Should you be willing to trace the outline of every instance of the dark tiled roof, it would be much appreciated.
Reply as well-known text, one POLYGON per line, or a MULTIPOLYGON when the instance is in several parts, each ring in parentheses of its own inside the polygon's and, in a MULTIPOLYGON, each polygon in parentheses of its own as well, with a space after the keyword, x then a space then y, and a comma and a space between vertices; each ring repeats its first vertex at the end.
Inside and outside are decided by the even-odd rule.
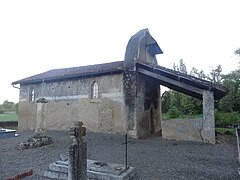
MULTIPOLYGON (((122 73, 124 68, 123 69, 123 65, 124 61, 115 62, 100 64, 85 66, 76 67, 59 69, 52 70, 26 78, 13 82, 12 85, 17 84, 21 84, 38 83, 52 81, 57 81, 75 78, 79 78, 88 76, 92 76, 108 74, 115 73, 122 73)), ((219 99, 226 95, 228 91, 225 87, 218 84, 214 84, 208 81, 188 75, 157 65, 141 61, 136 62, 137 67, 142 67, 145 69, 157 74, 162 75, 162 76, 178 82, 181 82, 194 88, 194 87, 205 90, 213 90, 214 92, 215 99, 219 99)), ((202 97, 191 92, 186 91, 186 89, 180 86, 171 84, 170 82, 163 82, 162 80, 161 84, 175 90, 186 93, 197 98, 201 98, 202 97)))
POLYGON ((48 71, 29 77, 13 82, 12 81, 12 85, 17 84, 40 83, 38 82, 46 81, 44 82, 51 81, 57 81, 72 78, 76 78, 80 77, 98 75, 112 73, 119 73, 123 72, 123 61, 118 61, 116 62, 115 62, 100 64, 86 66, 74 67, 70 68, 56 69, 48 71))

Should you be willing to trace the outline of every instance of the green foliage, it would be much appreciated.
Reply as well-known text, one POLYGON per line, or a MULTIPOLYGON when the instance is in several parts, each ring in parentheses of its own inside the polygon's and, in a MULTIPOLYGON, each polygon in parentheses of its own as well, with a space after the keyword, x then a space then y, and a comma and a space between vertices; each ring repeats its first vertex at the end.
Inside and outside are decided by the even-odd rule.
MULTIPOLYGON (((162 98, 162 112, 165 113, 169 112, 173 108, 179 109, 177 110, 183 115, 188 115, 201 114, 202 112, 202 103, 201 101, 197 99, 179 92, 173 90, 169 90, 169 91, 163 93, 162 98)), ((180 72, 184 74, 188 74, 186 65, 185 64, 181 58, 178 65, 177 66, 174 62, 173 69, 180 72)), ((192 68, 191 73, 191 75, 193 75, 199 78, 200 77, 207 77, 203 74, 205 73, 202 71, 199 72, 196 68, 192 68)))
POLYGON ((181 104, 181 111, 183 114, 187 114, 191 115, 198 114, 202 113, 202 101, 187 95, 182 94, 184 95, 182 95, 181 104))
POLYGON ((181 114, 181 113, 174 105, 167 113, 167 117, 170 119, 176 118, 180 116, 181 114))
POLYGON ((183 59, 181 59, 180 58, 179 63, 177 66, 174 62, 173 67, 173 69, 176 71, 178 71, 184 74, 187 74, 187 68, 184 62, 183 63, 183 59))
MULTIPOLYGON (((239 57, 239 61, 240 59, 240 48, 238 48, 238 49, 234 51, 234 54, 239 57)), ((240 67, 240 60, 239 62, 239 69, 240 67)))
POLYGON ((238 49, 234 51, 234 54, 240 57, 240 48, 238 48, 238 49))
POLYGON ((1 108, 0 110, 0 114, 3 114, 4 112, 1 108))
POLYGON ((226 75, 223 76, 223 85, 229 89, 230 90, 228 94, 222 99, 220 101, 218 106, 218 110, 224 112, 230 112, 239 111, 240 109, 240 70, 235 70, 226 75))
POLYGON ((0 109, 4 111, 4 112, 15 111, 15 103, 14 102, 10 102, 7 100, 5 100, 1 106, 0 104, 0 109))
POLYGON ((201 114, 202 112, 202 101, 187 95, 178 92, 176 91, 170 90, 165 92, 164 92, 162 96, 162 111, 163 113, 167 113, 170 109, 174 107, 180 111, 180 114, 187 115, 201 114))
POLYGON ((240 114, 236 112, 227 113, 219 112, 220 111, 215 111, 215 123, 216 127, 232 127, 237 126, 237 125, 240 121, 240 114))
MULTIPOLYGON (((197 68, 193 67, 190 72, 190 75, 198 78, 210 80, 213 83, 220 83, 229 89, 229 93, 223 98, 219 101, 214 103, 217 110, 215 113, 216 126, 221 127, 232 127, 237 125, 240 121, 240 60, 240 47, 234 52, 239 58, 239 65, 238 69, 231 72, 225 75, 222 74, 222 67, 223 66, 219 65, 215 67, 211 67, 210 73, 206 75, 203 71, 199 71, 197 68)), ((190 118, 196 114, 202 114, 202 101, 199 100, 181 93, 177 92, 173 90, 170 90, 162 94, 162 111, 164 115, 163 119, 179 118, 183 118, 185 117, 190 118)), ((181 59, 177 66, 174 62, 173 69, 180 72, 184 74, 188 74, 187 68, 182 59, 181 59)))
POLYGON ((165 91, 162 95, 161 101, 162 107, 162 111, 163 113, 167 113, 170 108, 171 104, 170 100, 171 92, 172 91, 165 91))
MULTIPOLYGON (((185 119, 197 119, 202 118, 203 115, 201 114, 196 114, 192 115, 186 114, 181 114, 181 112, 179 116, 178 114, 178 117, 175 118, 185 119)), ((169 113, 163 113, 163 117, 162 118, 163 120, 167 120, 174 119, 173 117, 172 119, 169 115, 169 113)))
POLYGON ((211 70, 208 76, 207 75, 208 80, 214 83, 221 83, 223 76, 222 71, 222 67, 223 66, 219 65, 215 68, 211 67, 211 70))
POLYGON ((207 77, 202 69, 200 72, 197 68, 193 67, 190 72, 190 75, 201 79, 206 79, 207 77))

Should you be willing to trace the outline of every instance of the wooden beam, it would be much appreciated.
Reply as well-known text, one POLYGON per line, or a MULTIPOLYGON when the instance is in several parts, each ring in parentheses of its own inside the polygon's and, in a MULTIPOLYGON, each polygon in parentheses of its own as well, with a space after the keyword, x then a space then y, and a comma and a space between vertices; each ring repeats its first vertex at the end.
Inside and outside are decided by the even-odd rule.
MULTIPOLYGON (((162 82, 160 84, 165 86, 179 91, 177 88, 178 88, 182 89, 182 93, 183 92, 187 94, 187 91, 197 94, 202 96, 203 94, 203 90, 193 86, 186 84, 182 82, 178 81, 172 79, 161 75, 144 69, 142 68, 138 68, 137 71, 142 74, 152 77, 162 82), (174 88, 175 86, 176 88, 174 88)), ((189 95, 191 95, 190 93, 189 95)), ((199 99, 199 96, 198 97, 199 99)))

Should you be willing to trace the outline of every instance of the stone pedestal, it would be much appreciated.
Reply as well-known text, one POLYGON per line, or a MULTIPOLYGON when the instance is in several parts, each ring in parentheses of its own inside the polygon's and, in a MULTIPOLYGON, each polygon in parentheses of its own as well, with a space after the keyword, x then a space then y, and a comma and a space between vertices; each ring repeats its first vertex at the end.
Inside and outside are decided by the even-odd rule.
MULTIPOLYGON (((130 180, 138 179, 137 176, 136 171, 134 167, 128 167, 128 169, 125 169, 125 165, 121 164, 108 163, 106 162, 91 160, 87 160, 87 179, 102 180, 106 179, 107 180, 130 180)), ((53 179, 58 179, 67 180, 69 179, 68 168, 69 161, 65 159, 65 160, 61 159, 49 165, 49 169, 39 174, 41 176, 47 177, 53 179)))
POLYGON ((72 145, 69 150, 69 154, 68 171, 68 180, 76 180, 80 179, 85 180, 87 179, 87 145, 85 142, 81 142, 78 144, 72 145))
POLYGON ((99 161, 87 160, 87 143, 83 140, 86 132, 86 128, 82 126, 82 122, 76 122, 74 126, 70 131, 70 136, 72 137, 73 141, 69 149, 69 153, 63 154, 60 155, 60 160, 50 164, 49 169, 38 175, 54 179, 77 180, 85 180, 89 179, 102 180, 106 179, 117 180, 127 180, 131 179, 133 180, 136 176, 135 168, 131 167, 126 168, 126 166, 119 164, 115 164, 99 161))
POLYGON ((37 134, 44 135, 45 131, 45 121, 47 106, 47 102, 48 102, 45 98, 41 98, 37 100, 37 118, 36 123, 35 134, 37 134))

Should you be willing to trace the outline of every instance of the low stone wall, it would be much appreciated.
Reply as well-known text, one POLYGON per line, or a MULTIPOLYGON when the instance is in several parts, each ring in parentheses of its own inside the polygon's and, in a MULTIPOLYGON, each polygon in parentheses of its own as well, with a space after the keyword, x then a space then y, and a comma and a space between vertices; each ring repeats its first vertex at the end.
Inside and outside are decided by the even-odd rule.
POLYGON ((166 139, 173 139, 187 141, 194 141, 203 142, 202 132, 203 128, 203 119, 201 118, 197 119, 174 119, 160 122, 162 123, 162 137, 166 139))

